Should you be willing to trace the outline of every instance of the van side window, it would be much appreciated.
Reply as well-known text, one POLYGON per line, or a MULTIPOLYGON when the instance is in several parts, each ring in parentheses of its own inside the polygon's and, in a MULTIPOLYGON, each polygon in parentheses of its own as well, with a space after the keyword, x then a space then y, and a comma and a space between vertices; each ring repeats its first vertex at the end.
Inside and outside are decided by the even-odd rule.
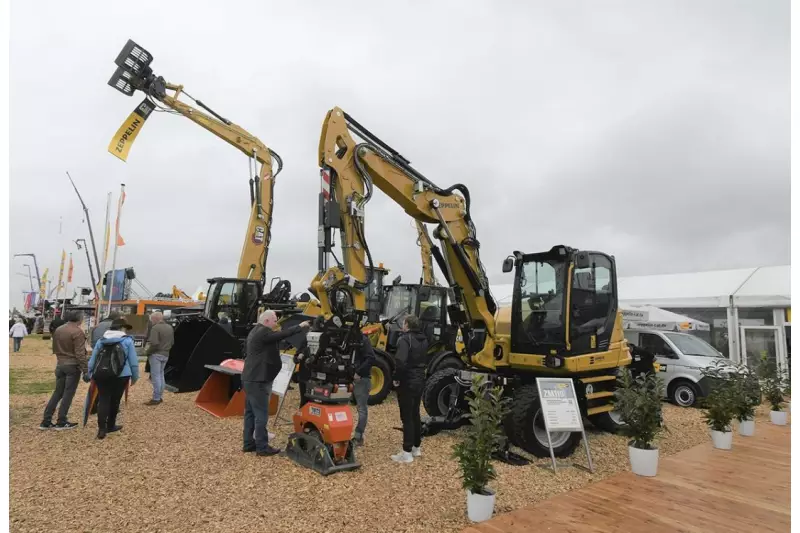
POLYGON ((670 356, 675 355, 673 351, 666 342, 666 341, 659 336, 651 333, 640 333, 640 342, 639 346, 644 350, 656 356, 670 356))

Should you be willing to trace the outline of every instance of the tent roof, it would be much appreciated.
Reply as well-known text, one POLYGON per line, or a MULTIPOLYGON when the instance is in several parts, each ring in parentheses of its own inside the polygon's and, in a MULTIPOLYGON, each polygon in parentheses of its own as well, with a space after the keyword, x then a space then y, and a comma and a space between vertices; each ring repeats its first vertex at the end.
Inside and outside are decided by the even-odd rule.
POLYGON ((649 304, 661 307, 727 307, 732 296, 735 305, 746 307, 781 307, 790 305, 790 265, 662 275, 626 277, 619 278, 619 291, 620 299, 632 303, 649 304))
MULTIPOLYGON (((634 305, 652 305, 658 307, 728 307, 731 295, 736 306, 745 307, 789 307, 791 302, 791 265, 659 275, 620 277, 618 281, 620 300, 634 305)), ((491 286, 492 294, 501 306, 510 305, 513 289, 511 284, 491 286)))

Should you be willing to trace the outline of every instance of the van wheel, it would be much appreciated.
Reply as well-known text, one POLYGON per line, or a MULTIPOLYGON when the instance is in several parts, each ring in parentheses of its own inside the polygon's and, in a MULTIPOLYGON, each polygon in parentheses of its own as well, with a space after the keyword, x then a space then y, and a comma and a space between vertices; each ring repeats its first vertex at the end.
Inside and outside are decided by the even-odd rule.
POLYGON ((696 385, 689 381, 685 380, 681 380, 671 384, 670 389, 669 396, 673 403, 681 407, 691 407, 695 405, 700 394, 696 385))

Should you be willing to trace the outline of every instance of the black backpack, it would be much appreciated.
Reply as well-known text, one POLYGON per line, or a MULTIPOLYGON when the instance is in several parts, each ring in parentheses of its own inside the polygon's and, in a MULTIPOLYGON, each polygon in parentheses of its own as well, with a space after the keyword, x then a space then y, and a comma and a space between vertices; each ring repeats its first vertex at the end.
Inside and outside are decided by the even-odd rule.
POLYGON ((119 376, 123 371, 127 357, 122 342, 116 342, 114 343, 104 344, 101 349, 97 359, 92 377, 96 379, 105 379, 119 376))

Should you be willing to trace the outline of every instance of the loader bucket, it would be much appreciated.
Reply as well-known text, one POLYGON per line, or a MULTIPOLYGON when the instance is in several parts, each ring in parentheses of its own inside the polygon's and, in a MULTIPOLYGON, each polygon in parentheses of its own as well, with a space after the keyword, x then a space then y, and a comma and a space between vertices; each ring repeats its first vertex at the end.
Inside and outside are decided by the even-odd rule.
MULTIPOLYGON (((204 384, 195 400, 195 405, 207 412, 219 418, 238 416, 243 416, 246 395, 241 383, 241 371, 234 370, 219 366, 212 366, 210 375, 204 384)), ((277 394, 271 394, 268 410, 269 416, 276 416, 281 398, 277 394)))
POLYGON ((239 341, 214 322, 202 316, 197 316, 180 321, 175 329, 173 345, 164 372, 166 388, 174 393, 199 391, 211 373, 204 365, 218 365, 226 359, 242 359, 242 349, 239 341))
POLYGON ((242 388, 240 374, 230 374, 217 368, 212 370, 210 375, 199 392, 195 400, 195 405, 209 413, 219 418, 235 416, 242 416, 244 412, 245 393, 242 388))

